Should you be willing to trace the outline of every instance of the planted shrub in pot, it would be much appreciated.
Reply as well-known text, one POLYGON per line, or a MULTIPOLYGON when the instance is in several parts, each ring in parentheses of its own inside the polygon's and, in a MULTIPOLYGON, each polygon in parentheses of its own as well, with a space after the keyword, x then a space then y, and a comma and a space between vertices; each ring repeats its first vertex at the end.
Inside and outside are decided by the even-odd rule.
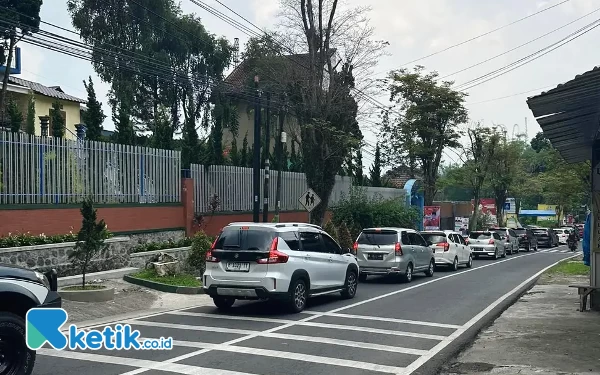
POLYGON ((110 235, 104 220, 97 221, 97 212, 90 197, 84 201, 80 211, 82 216, 82 226, 77 235, 77 242, 73 251, 69 256, 73 266, 81 270, 82 280, 82 284, 77 286, 66 287, 61 290, 63 297, 67 299, 89 302, 109 300, 113 298, 114 294, 114 289, 110 289, 101 284, 95 283, 94 284, 86 283, 86 274, 91 262, 101 251, 106 250, 108 246, 105 241, 110 235), (85 292, 98 291, 95 293, 87 293, 85 292))

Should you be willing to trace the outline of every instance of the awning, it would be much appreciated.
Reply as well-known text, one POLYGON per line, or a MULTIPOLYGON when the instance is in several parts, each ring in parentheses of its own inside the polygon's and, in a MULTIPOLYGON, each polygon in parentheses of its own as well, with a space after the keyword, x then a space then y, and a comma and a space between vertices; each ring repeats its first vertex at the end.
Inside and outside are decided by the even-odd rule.
POLYGON ((572 80, 560 85, 553 89, 536 96, 528 98, 527 103, 545 135, 568 163, 582 162, 591 159, 592 142, 596 139, 599 128, 600 112, 600 66, 592 70, 577 76, 572 80))
POLYGON ((548 217, 557 216, 557 215, 556 211, 552 210, 520 210, 518 215, 521 216, 546 216, 548 217))

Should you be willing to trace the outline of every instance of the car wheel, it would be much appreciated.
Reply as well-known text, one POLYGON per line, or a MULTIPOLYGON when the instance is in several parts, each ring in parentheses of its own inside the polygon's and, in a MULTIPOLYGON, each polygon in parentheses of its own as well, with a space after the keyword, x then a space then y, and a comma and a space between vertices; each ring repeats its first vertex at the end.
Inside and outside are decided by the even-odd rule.
POLYGON ((469 257, 468 261, 466 265, 467 268, 472 268, 473 263, 473 259, 472 255, 469 255, 469 257))
POLYGON ((406 270, 405 274, 404 274, 403 278, 406 283, 410 283, 412 281, 413 273, 413 267, 412 263, 409 263, 406 270))
POLYGON ((346 299, 350 299, 354 298, 356 294, 358 281, 357 280, 356 271, 348 271, 346 277, 345 285, 345 289, 341 292, 342 297, 346 299))
POLYGON ((303 279, 297 279, 292 285, 291 291, 289 295, 289 305, 291 312, 298 313, 304 310, 308 297, 308 292, 306 284, 303 279))
POLYGON ((505 247, 502 253, 501 258, 506 258, 506 250, 505 247))
POLYGON ((362 282, 366 282, 367 280, 368 275, 363 273, 360 273, 359 276, 359 281, 362 282))
POLYGON ((434 275, 435 269, 435 261, 432 259, 429 264, 429 266, 427 270, 425 271, 425 275, 429 277, 431 277, 434 275))
POLYGON ((235 302, 235 299, 233 298, 217 296, 218 297, 213 297, 213 301, 216 307, 220 310, 227 310, 231 308, 235 302))
POLYGON ((455 257, 452 265, 451 268, 453 271, 457 271, 458 269, 458 258, 455 257))
POLYGON ((25 340, 25 325, 23 319, 14 314, 5 312, 0 312, 0 373, 8 375, 29 375, 32 373, 36 356, 36 352, 27 348, 25 340))
POLYGON ((493 259, 496 260, 499 258, 498 250, 496 248, 495 253, 493 259))

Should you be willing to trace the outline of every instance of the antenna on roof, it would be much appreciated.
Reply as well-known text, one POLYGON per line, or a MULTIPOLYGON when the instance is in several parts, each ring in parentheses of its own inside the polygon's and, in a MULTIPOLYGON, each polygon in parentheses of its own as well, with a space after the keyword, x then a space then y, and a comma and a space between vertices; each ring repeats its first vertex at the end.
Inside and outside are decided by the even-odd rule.
POLYGON ((237 67, 239 63, 239 38, 234 38, 233 53, 233 58, 234 66, 237 67))

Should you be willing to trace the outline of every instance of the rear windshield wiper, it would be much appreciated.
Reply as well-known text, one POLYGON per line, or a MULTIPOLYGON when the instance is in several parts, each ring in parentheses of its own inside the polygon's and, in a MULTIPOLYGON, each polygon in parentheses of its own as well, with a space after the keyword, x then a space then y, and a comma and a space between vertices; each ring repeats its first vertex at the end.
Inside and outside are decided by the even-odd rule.
POLYGON ((376 243, 372 243, 375 241, 372 241, 372 234, 368 233, 366 233, 367 238, 368 238, 371 245, 377 245, 378 248, 380 248, 380 245, 376 243))

